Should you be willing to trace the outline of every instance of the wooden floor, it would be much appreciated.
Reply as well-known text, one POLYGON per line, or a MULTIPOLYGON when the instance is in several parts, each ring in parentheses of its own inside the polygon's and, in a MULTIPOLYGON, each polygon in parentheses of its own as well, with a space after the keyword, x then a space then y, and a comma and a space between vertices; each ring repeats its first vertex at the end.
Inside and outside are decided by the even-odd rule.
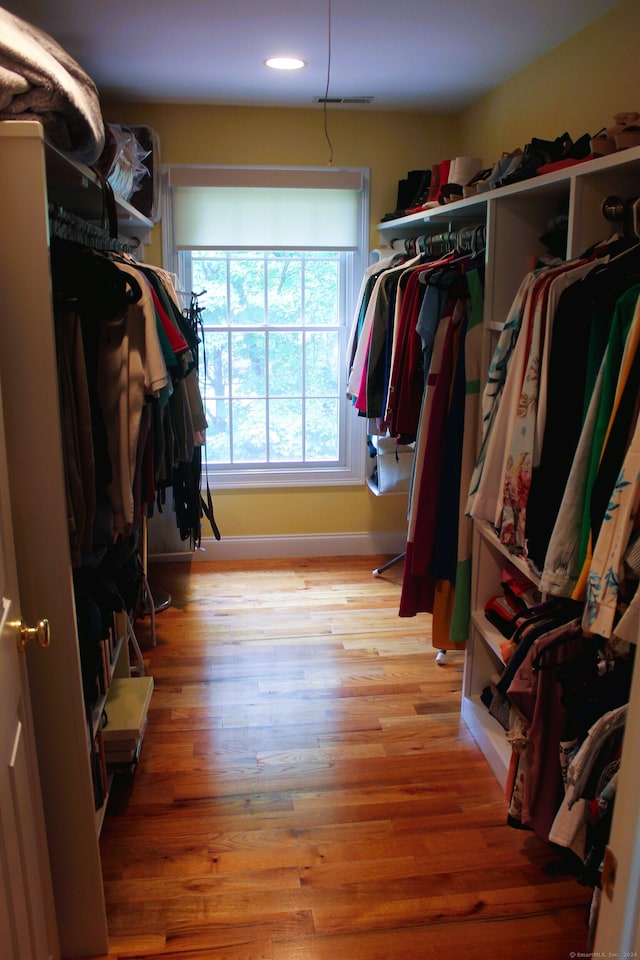
POLYGON ((150 571, 151 586, 170 591, 174 603, 157 617, 157 647, 148 647, 148 620, 138 622, 137 631, 155 687, 140 764, 131 782, 119 782, 104 823, 101 842, 111 957, 181 960, 481 960, 513 960, 518 957, 563 960, 586 948, 586 907, 591 891, 580 886, 563 856, 531 835, 506 826, 503 793, 459 716, 463 657, 437 666, 429 637, 429 617, 398 618, 401 565, 376 578, 370 572, 383 558, 345 558, 262 562, 161 564, 150 571))

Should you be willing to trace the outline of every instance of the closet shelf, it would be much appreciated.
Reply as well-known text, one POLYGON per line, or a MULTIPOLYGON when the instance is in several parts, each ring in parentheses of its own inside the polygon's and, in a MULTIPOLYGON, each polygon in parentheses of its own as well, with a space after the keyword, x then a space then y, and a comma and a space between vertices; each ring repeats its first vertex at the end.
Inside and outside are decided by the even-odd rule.
MULTIPOLYGON (((98 175, 89 167, 59 151, 56 147, 45 141, 45 160, 50 201, 63 207, 68 211, 92 223, 104 223, 106 216, 103 190, 98 175)), ((115 198, 119 231, 129 234, 133 231, 150 230, 153 226, 153 222, 142 214, 130 203, 116 194, 115 198)))
MULTIPOLYGON (((104 692, 100 697, 92 709, 91 714, 91 738, 93 739, 101 725, 104 709, 109 693, 109 686, 106 682, 104 692)), ((124 635, 119 635, 110 660, 109 675, 108 682, 110 683, 112 677, 116 675, 117 665, 121 654, 124 641, 124 635)))
POLYGON ((113 679, 106 705, 107 720, 103 729, 103 739, 108 743, 112 741, 139 740, 143 733, 154 684, 152 676, 113 679))
POLYGON ((506 736, 506 732, 497 721, 489 713, 487 709, 478 696, 465 696, 462 701, 461 712, 462 718, 473 734, 474 738, 480 747, 496 778, 503 788, 506 784, 511 754, 511 746, 506 736))
POLYGON ((540 574, 526 558, 511 553, 506 546, 502 544, 491 525, 486 521, 480 521, 476 520, 475 524, 478 534, 485 540, 488 545, 503 556, 505 560, 514 566, 530 580, 534 585, 539 586, 540 578, 540 574))
POLYGON ((504 666, 504 661, 501 649, 501 644, 505 643, 505 638, 500 632, 486 617, 482 609, 472 612, 471 616, 472 622, 478 631, 482 634, 484 641, 504 666))

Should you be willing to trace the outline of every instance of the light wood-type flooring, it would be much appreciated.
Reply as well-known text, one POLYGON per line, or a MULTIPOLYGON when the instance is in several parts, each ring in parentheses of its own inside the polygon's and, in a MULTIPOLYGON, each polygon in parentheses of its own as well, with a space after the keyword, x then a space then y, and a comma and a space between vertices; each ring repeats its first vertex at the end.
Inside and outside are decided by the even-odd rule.
POLYGON ((102 830, 101 845, 112 958, 192 960, 458 960, 563 960, 586 949, 589 890, 579 885, 566 857, 528 833, 507 826, 504 794, 459 715, 463 656, 436 665, 428 616, 398 617, 402 565, 378 577, 371 576, 381 557, 229 563, 202 561, 155 565, 150 572, 150 586, 170 591, 173 605, 157 616, 157 647, 149 647, 147 617, 135 625, 155 687, 140 764, 133 778, 117 784, 102 830))

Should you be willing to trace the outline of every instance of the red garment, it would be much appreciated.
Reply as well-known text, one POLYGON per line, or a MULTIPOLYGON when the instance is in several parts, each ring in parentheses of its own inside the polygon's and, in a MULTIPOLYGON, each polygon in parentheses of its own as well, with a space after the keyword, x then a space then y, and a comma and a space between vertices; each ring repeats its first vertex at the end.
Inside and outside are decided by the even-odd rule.
POLYGON ((420 277, 446 265, 453 259, 454 254, 448 254, 442 258, 413 268, 405 290, 394 337, 395 348, 391 367, 386 409, 384 419, 392 436, 414 437, 417 432, 424 389, 425 373, 422 362, 422 343, 416 331, 416 326, 425 288, 420 281, 417 294, 413 294, 409 288, 409 281, 418 282, 420 277), (411 299, 407 303, 407 292, 411 299))
POLYGON ((423 475, 421 487, 418 492, 416 508, 420 519, 421 536, 417 539, 417 547, 411 572, 415 575, 425 575, 429 571, 435 540, 437 508, 444 449, 445 432, 460 338, 459 316, 457 324, 454 314, 454 302, 450 301, 439 323, 448 323, 441 362, 433 397, 426 441, 426 447, 429 468, 423 475))
POLYGON ((528 722, 528 738, 522 812, 522 824, 531 827, 540 838, 547 841, 564 793, 559 757, 559 744, 566 736, 569 713, 563 702, 563 689, 556 677, 555 667, 572 659, 584 652, 584 642, 579 621, 576 620, 538 638, 533 644, 508 689, 509 700, 528 722))
POLYGON ((422 367, 422 350, 420 338, 416 331, 416 323, 425 289, 425 285, 420 282, 420 275, 431 267, 421 267, 415 269, 407 281, 401 305, 395 336, 396 347, 389 385, 386 421, 389 423, 389 431, 392 436, 414 437, 417 432, 421 401, 424 388, 424 375, 422 367))
POLYGON ((455 336, 456 331, 452 322, 454 303, 451 302, 439 323, 448 324, 438 373, 430 372, 428 378, 429 385, 434 384, 433 395, 429 417, 425 448, 429 467, 423 474, 419 490, 414 490, 412 508, 416 513, 416 535, 413 541, 408 540, 407 545, 399 612, 400 616, 413 616, 418 612, 432 612, 436 581, 429 573, 435 540, 438 497, 444 446, 444 435, 453 374, 455 367, 455 348, 459 338, 455 336))
POLYGON ((189 346, 167 314, 162 305, 152 285, 149 284, 154 307, 169 341, 172 350, 177 355, 185 351, 189 346))

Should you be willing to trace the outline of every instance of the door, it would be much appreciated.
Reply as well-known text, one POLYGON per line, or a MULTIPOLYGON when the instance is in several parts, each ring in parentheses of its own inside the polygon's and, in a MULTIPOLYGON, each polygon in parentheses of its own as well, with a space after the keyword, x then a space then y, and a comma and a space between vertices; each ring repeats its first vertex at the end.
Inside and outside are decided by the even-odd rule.
MULTIPOLYGON (((10 511, 2 403, 0 398, 0 733, 0 956, 9 960, 52 960, 59 955, 55 926, 51 882, 31 717, 24 650, 18 650, 23 646, 20 610, 10 511)), ((36 644, 48 641, 44 622, 39 628, 25 634, 25 638, 36 644)), ((36 652, 46 657, 46 648, 36 652)))

